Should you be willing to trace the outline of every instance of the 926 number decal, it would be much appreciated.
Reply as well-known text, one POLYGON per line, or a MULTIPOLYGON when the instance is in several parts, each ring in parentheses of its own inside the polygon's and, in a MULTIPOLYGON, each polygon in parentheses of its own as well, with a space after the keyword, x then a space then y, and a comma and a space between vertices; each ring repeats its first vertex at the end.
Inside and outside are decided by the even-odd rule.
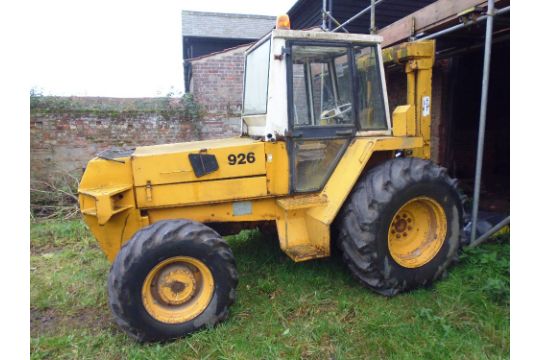
POLYGON ((229 165, 237 165, 251 163, 255 162, 255 154, 252 152, 250 152, 246 154, 244 153, 240 153, 236 155, 234 154, 229 154, 228 157, 228 161, 229 165))

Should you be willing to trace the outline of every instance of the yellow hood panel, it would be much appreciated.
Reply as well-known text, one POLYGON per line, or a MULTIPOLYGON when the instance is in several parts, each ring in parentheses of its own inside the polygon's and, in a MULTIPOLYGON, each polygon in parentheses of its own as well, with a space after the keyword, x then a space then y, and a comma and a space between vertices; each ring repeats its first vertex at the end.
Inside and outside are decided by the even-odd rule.
POLYGON ((251 145, 259 143, 262 144, 260 141, 249 138, 237 137, 238 138, 217 139, 169 144, 156 145, 150 146, 137 147, 132 156, 137 157, 151 156, 184 152, 198 152, 203 149, 218 149, 241 146, 251 145))
POLYGON ((135 187, 191 182, 196 182, 213 180, 266 175, 266 166, 264 142, 246 138, 234 138, 161 145, 137 148, 132 157, 134 183, 135 187), (189 154, 200 154, 215 155, 218 166, 216 171, 197 177, 188 158, 189 154))

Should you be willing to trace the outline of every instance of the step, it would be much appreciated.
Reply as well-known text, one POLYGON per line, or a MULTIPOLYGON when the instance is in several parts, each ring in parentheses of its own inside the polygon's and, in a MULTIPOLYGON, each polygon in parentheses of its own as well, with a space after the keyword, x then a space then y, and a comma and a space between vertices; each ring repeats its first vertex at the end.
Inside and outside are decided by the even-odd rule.
POLYGON ((304 245, 299 245, 292 247, 286 249, 285 252, 293 261, 298 262, 309 260, 316 258, 321 258, 329 256, 325 252, 312 245, 306 244, 304 245))
POLYGON ((277 202, 280 207, 285 210, 293 210, 304 209, 323 205, 327 203, 327 199, 326 195, 307 195, 305 196, 298 196, 286 198, 278 199, 277 202))

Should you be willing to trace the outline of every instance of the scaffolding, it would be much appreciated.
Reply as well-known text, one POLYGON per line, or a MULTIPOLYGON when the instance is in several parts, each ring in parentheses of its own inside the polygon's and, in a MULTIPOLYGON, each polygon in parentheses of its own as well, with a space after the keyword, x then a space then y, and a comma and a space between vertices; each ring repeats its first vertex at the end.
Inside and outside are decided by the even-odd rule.
MULTIPOLYGON (((499 9, 494 8, 495 0, 488 0, 487 12, 473 21, 461 23, 434 33, 426 35, 421 34, 415 35, 410 39, 414 41, 434 39, 471 25, 486 20, 485 35, 483 72, 477 147, 475 169, 474 185, 470 242, 470 246, 476 246, 487 239, 496 232, 510 223, 510 216, 507 217, 478 238, 476 237, 477 233, 477 229, 483 159, 485 134, 488 94, 489 74, 493 33, 493 20, 495 16, 510 12, 510 6, 499 9)), ((375 15, 376 7, 385 0, 371 0, 371 4, 354 15, 344 22, 342 24, 332 16, 332 0, 322 0, 322 24, 321 26, 324 31, 334 32, 340 30, 348 32, 345 26, 349 24, 360 17, 365 14, 370 13, 370 24, 369 33, 374 34, 377 32, 375 15), (338 25, 332 29, 332 24, 338 25)))

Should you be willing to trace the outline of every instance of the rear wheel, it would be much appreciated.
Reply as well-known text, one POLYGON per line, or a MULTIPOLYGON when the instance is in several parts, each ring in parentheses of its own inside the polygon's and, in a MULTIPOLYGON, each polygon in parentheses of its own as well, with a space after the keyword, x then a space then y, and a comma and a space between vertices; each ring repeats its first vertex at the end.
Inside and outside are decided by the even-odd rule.
POLYGON ((204 327, 210 327, 227 318, 229 306, 234 302, 237 282, 237 274, 234 260, 231 250, 225 242, 216 232, 205 225, 187 220, 175 220, 158 222, 137 232, 134 236, 121 250, 112 266, 109 277, 109 301, 111 309, 119 326, 131 336, 140 341, 161 341, 181 337, 204 327))
POLYGON ((460 193, 457 187, 457 181, 447 176, 445 169, 429 161, 415 158, 398 158, 387 162, 374 168, 356 185, 342 209, 340 216, 338 244, 342 250, 344 260, 356 278, 378 293, 388 296, 429 284, 438 279, 457 257, 460 244, 463 212, 460 193))

